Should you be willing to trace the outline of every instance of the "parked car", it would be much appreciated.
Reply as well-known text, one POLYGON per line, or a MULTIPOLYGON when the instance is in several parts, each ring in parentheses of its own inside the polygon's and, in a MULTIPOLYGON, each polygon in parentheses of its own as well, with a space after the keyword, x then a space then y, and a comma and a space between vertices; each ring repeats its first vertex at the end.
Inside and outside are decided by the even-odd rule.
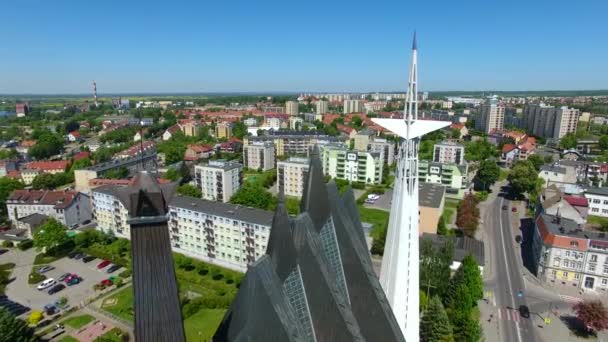
POLYGON ((109 286, 113 285, 113 284, 112 280, 108 279, 105 279, 101 281, 100 284, 104 286, 109 286))
POLYGON ((62 284, 58 284, 54 286, 48 291, 49 296, 50 295, 54 294, 64 289, 66 286, 62 284))
POLYGON ((85 254, 81 253, 77 253, 76 255, 75 253, 74 259, 78 260, 83 258, 84 256, 85 258, 85 254))
POLYGON ((377 200, 381 197, 379 195, 375 194, 369 194, 367 197, 367 199, 376 200, 377 200))
POLYGON ((0 255, 4 254, 4 253, 8 252, 8 249, 0 249, 0 255))
POLYGON ((69 281, 66 281, 66 283, 68 286, 72 286, 81 283, 83 279, 79 277, 76 276, 69 279, 69 281))
POLYGON ((51 278, 48 278, 39 284, 37 287, 38 290, 43 290, 49 288, 49 287, 54 285, 57 283, 55 279, 51 278))
POLYGON ((119 265, 113 264, 105 271, 108 273, 112 273, 121 268, 121 266, 119 265))
POLYGON ((56 279, 59 281, 63 281, 67 278, 71 276, 71 274, 69 273, 65 273, 63 274, 56 279))
POLYGON ((101 269, 107 266, 112 262, 108 260, 104 260, 96 266, 98 267, 96 268, 101 269))
POLYGON ((519 312, 521 316, 525 318, 529 318, 530 316, 530 312, 528 307, 524 305, 521 305, 519 308, 519 312))
POLYGON ((78 277, 77 274, 67 274, 69 275, 65 278, 64 279, 64 280, 66 283, 70 281, 72 278, 77 277, 78 277))
POLYGON ((95 259, 95 257, 93 256, 84 256, 82 259, 83 262, 86 263, 87 263, 95 259))
POLYGON ((82 225, 85 225, 91 223, 91 220, 86 220, 82 222, 82 225))
POLYGON ((68 257, 68 258, 72 259, 75 258, 76 254, 77 255, 81 253, 75 251, 71 252, 67 255, 68 257))
POLYGON ((367 198, 369 199, 365 199, 364 202, 364 203, 368 204, 372 204, 375 203, 375 200, 371 199, 367 198))
POLYGON ((38 269, 38 273, 42 274, 54 269, 54 267, 49 265, 44 265, 46 266, 43 266, 38 269))

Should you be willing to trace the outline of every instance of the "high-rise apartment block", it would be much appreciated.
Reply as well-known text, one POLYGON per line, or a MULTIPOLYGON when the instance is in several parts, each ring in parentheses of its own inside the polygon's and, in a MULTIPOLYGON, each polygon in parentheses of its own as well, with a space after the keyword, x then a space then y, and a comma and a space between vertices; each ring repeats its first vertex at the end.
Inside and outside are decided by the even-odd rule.
POLYGON ((343 112, 344 114, 355 113, 359 113, 363 112, 363 106, 361 101, 359 100, 344 100, 343 105, 343 112))
POLYGON ((319 114, 324 114, 328 112, 328 101, 322 100, 320 100, 316 102, 316 113, 319 114))
POLYGON ((232 124, 228 122, 222 122, 216 124, 215 132, 216 138, 220 139, 223 138, 229 139, 232 135, 232 124))
POLYGON ((475 119, 475 129, 484 133, 488 134, 493 131, 502 131, 504 128, 505 108, 504 105, 500 104, 497 97, 493 95, 493 97, 487 100, 484 104, 479 107, 478 112, 475 119))
POLYGON ((287 160, 277 162, 277 177, 278 191, 285 194, 283 195, 301 198, 304 190, 304 185, 307 178, 309 167, 309 158, 302 158, 292 157, 287 160))
POLYGON ((244 147, 243 152, 243 158, 244 166, 250 169, 265 171, 270 170, 274 168, 275 158, 275 145, 271 142, 256 142, 258 143, 251 144, 244 147))
POLYGON ((299 111, 299 105, 297 101, 288 101, 286 102, 285 111, 286 113, 292 116, 294 116, 298 115, 299 111))
POLYGON ((522 122, 522 126, 529 134, 550 139, 560 139, 567 134, 576 132, 580 110, 566 107, 565 106, 557 108, 540 103, 541 104, 529 104, 524 107, 522 122))
POLYGON ((195 165, 195 182, 202 192, 202 198, 208 200, 222 202, 226 203, 239 190, 242 183, 242 174, 243 166, 239 163, 222 160, 214 160, 205 165, 195 165))
POLYGON ((465 163, 464 156, 465 152, 465 148, 463 145, 453 142, 449 141, 445 141, 434 145, 433 161, 440 163, 449 163, 454 164, 461 165, 465 163))
POLYGON ((276 156, 293 155, 307 155, 311 147, 316 144, 339 143, 343 143, 347 138, 330 136, 312 131, 271 131, 263 136, 258 136, 244 137, 243 140, 244 146, 258 142, 270 141, 274 143, 275 147, 276 156))
POLYGON ((374 138, 374 140, 369 142, 368 147, 368 151, 378 153, 382 153, 384 158, 383 163, 390 166, 395 162, 395 144, 392 142, 390 142, 383 138, 374 138))

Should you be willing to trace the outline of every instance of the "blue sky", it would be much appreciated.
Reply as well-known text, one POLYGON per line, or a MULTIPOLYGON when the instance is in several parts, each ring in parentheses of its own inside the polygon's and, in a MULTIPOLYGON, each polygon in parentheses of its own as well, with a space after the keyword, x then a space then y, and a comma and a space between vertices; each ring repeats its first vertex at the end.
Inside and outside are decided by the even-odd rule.
POLYGON ((412 33, 416 28, 419 39, 419 58, 420 88, 425 90, 515 90, 566 89, 608 89, 608 27, 605 20, 608 9, 608 0, 565 1, 560 0, 370 1, 177 1, 132 1, 4 0, 0 7, 0 93, 89 93, 91 80, 96 79, 100 93, 132 92, 321 91, 378 91, 405 90, 412 33))

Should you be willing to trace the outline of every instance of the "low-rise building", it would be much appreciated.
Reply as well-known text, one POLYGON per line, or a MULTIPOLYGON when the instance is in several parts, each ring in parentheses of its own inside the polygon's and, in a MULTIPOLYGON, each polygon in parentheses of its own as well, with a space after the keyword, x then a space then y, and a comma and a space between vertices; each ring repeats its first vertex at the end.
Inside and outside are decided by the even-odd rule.
POLYGON ((19 171, 20 177, 22 182, 26 185, 31 185, 36 177, 42 173, 39 169, 27 169, 27 168, 19 171))
POLYGON ((542 178, 546 186, 547 186, 553 183, 567 183, 572 184, 576 183, 576 173, 574 169, 565 165, 553 164, 549 165, 543 165, 539 172, 539 177, 542 178))
POLYGON ((608 217, 608 187, 596 188, 591 188, 587 189, 585 193, 585 197, 587 198, 589 205, 589 214, 595 216, 608 217))
POLYGON ((320 147, 324 174, 334 178, 369 184, 378 184, 382 183, 384 160, 383 153, 356 151, 352 151, 342 146, 336 145, 324 145, 320 147))
POLYGON ((207 159, 214 155, 214 150, 212 146, 193 144, 189 144, 184 154, 184 161, 196 161, 202 159, 207 159))
POLYGON ((265 254, 274 213, 264 210, 182 196, 175 196, 169 203, 169 232, 173 250, 201 260, 243 272, 261 256, 265 254))
POLYGON ((202 198, 213 201, 217 201, 227 203, 230 199, 240 188, 242 184, 242 177, 243 165, 239 163, 222 160, 212 160, 207 164, 195 166, 195 182, 202 192, 202 198))
POLYGON ((445 246, 447 242, 451 241, 453 248, 453 254, 452 263, 449 268, 454 272, 458 270, 464 258, 468 255, 472 255, 479 267, 481 274, 483 274, 483 270, 485 263, 485 257, 484 242, 465 236, 459 237, 451 237, 427 233, 423 233, 420 238, 420 245, 424 244, 426 240, 431 244, 434 249, 438 251, 445 246))
POLYGON ((122 159, 123 158, 127 158, 134 157, 141 154, 141 153, 146 151, 155 150, 156 146, 154 142, 152 141, 144 141, 143 143, 139 143, 132 146, 126 149, 115 154, 114 157, 122 159))
POLYGON ((573 196, 566 196, 562 190, 560 190, 556 184, 553 184, 542 190, 538 197, 538 201, 536 202, 535 217, 543 213, 551 215, 559 215, 563 218, 572 220, 579 225, 583 225, 587 222, 588 206, 588 202, 585 197, 573 196))
POLYGON ((301 198, 304 190, 305 182, 307 178, 309 167, 309 158, 302 158, 292 157, 287 160, 281 161, 277 161, 277 181, 278 191, 285 194, 283 195, 301 198))
POLYGON ((316 144, 339 143, 343 143, 346 139, 343 137, 338 137, 330 136, 314 131, 269 131, 266 135, 262 136, 248 137, 244 137, 244 146, 257 142, 272 141, 275 145, 275 152, 277 156, 292 155, 307 155, 311 147, 316 144))
POLYGON ((419 234, 429 233, 436 234, 439 221, 444 209, 445 199, 445 186, 431 183, 419 183, 419 234))
POLYGON ((453 164, 447 164, 431 162, 424 160, 419 160, 418 172, 419 182, 423 182, 439 184, 446 186, 446 196, 452 198, 463 198, 465 189, 468 187, 467 175, 468 169, 468 164, 459 165, 453 164))
POLYGON ((7 160, 0 160, 0 177, 4 177, 10 172, 17 169, 17 164, 15 161, 7 160))
POLYGON ((275 145, 271 142, 257 142, 259 143, 250 144, 244 147, 243 154, 243 163, 246 168, 257 170, 265 171, 273 169, 275 166, 275 145))
POLYGON ((6 201, 8 217, 14 226, 17 226, 19 219, 36 213, 52 217, 68 227, 74 227, 83 222, 91 219, 91 209, 89 197, 85 194, 73 191, 26 190, 14 190, 9 196, 6 201))
POLYGON ((64 172, 66 171, 71 161, 65 160, 60 160, 56 161, 40 161, 30 162, 26 164, 25 169, 34 169, 38 170, 42 173, 47 173, 54 174, 64 172))
POLYGON ((169 140, 174 136, 182 132, 180 126, 178 125, 174 125, 166 129, 162 136, 162 140, 165 141, 169 140))

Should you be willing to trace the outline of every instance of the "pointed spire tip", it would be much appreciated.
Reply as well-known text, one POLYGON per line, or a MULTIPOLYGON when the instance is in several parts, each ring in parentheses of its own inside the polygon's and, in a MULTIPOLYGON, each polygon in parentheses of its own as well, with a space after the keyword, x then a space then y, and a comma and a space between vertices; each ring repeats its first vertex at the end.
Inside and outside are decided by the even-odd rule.
POLYGON ((412 50, 417 50, 417 44, 416 31, 414 31, 413 38, 412 50))

